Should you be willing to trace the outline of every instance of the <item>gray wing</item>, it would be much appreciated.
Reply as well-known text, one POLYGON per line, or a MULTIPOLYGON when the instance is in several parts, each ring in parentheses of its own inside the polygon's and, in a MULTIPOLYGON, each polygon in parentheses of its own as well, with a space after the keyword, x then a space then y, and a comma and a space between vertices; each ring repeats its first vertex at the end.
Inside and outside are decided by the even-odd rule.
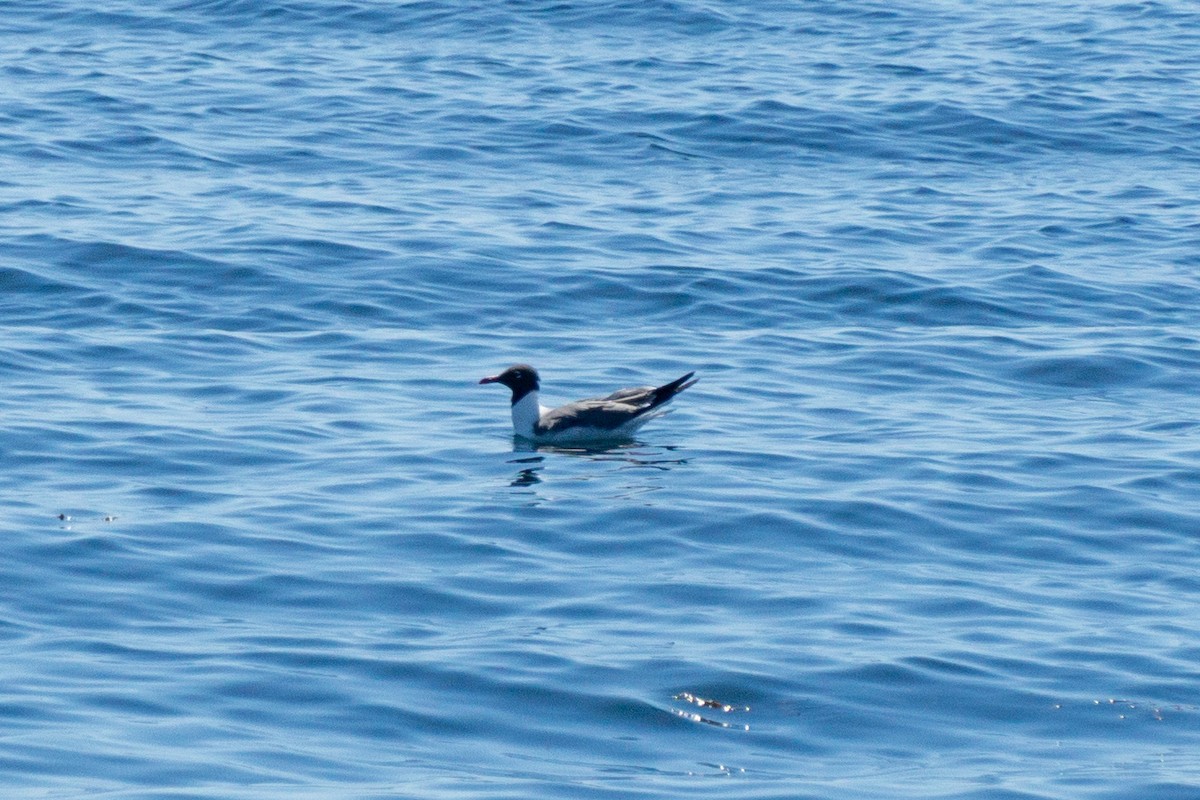
POLYGON ((539 433, 546 434, 578 426, 614 431, 634 419, 667 403, 677 394, 695 383, 692 379, 693 371, 661 387, 632 387, 620 389, 605 397, 578 401, 550 411, 541 417, 537 426, 539 433))
POLYGON ((538 428, 540 433, 552 433, 578 426, 594 428, 602 430, 615 430, 637 416, 643 411, 644 407, 611 400, 611 396, 604 398, 596 398, 574 402, 552 410, 543 415, 539 421, 538 428))
POLYGON ((620 389, 603 398, 597 398, 603 400, 623 403, 636 406, 640 406, 649 403, 656 388, 648 385, 641 387, 631 387, 620 389))

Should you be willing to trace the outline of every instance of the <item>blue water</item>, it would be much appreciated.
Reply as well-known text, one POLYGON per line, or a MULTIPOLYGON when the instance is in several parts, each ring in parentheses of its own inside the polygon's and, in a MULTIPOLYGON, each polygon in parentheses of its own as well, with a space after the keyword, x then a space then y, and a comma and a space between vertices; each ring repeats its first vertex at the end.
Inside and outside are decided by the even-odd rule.
POLYGON ((0 787, 5 798, 968 798, 978 800, 1200 798, 1200 8, 1189 2, 480 2, 106 2, 0 3, 0 462, 0 787), (601 450, 532 449, 513 442, 505 392, 477 380, 519 360, 541 369, 544 401, 563 401, 698 371, 702 380, 633 443, 601 450))

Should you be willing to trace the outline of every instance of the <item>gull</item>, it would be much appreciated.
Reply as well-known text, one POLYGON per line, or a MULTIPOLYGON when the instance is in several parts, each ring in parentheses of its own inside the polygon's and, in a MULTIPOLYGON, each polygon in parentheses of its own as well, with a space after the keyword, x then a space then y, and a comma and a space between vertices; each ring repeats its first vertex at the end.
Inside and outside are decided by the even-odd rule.
POLYGON ((509 367, 499 374, 481 379, 480 384, 500 383, 512 390, 511 409, 514 432, 518 436, 538 443, 567 443, 627 439, 649 420, 666 413, 664 406, 680 393, 694 384, 694 371, 659 387, 645 386, 620 389, 606 396, 580 400, 553 409, 539 405, 540 380, 537 371, 526 363, 509 367))

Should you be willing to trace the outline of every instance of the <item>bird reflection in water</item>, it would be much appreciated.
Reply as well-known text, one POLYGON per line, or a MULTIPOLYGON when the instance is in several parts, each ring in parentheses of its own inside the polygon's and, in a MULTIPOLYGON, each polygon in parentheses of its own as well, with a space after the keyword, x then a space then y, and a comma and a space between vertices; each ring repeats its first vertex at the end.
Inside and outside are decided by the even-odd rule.
POLYGON ((610 462, 619 464, 618 469, 654 469, 664 471, 687 463, 686 459, 672 455, 681 448, 669 445, 651 447, 639 442, 633 441, 586 446, 538 445, 518 437, 514 437, 513 453, 535 453, 539 454, 513 459, 508 463, 522 465, 510 483, 511 487, 530 487, 543 482, 539 475, 546 463, 546 454, 580 457, 595 462, 610 462))
MULTIPOLYGON (((537 474, 541 468, 531 466, 520 469, 509 485, 513 487, 526 487, 534 485, 541 482, 541 478, 537 474)), ((539 464, 544 461, 544 456, 535 456, 530 458, 515 459, 508 463, 521 464, 539 464)))

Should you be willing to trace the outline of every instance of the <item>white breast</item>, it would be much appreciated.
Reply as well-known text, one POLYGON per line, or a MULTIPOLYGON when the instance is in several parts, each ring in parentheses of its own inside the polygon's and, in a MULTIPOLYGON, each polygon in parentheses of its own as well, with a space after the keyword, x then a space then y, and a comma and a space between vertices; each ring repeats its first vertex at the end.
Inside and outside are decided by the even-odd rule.
POLYGON ((535 435, 535 426, 541 415, 546 410, 539 405, 538 393, 535 391, 527 393, 524 397, 511 407, 513 425, 515 434, 532 439, 535 435))

